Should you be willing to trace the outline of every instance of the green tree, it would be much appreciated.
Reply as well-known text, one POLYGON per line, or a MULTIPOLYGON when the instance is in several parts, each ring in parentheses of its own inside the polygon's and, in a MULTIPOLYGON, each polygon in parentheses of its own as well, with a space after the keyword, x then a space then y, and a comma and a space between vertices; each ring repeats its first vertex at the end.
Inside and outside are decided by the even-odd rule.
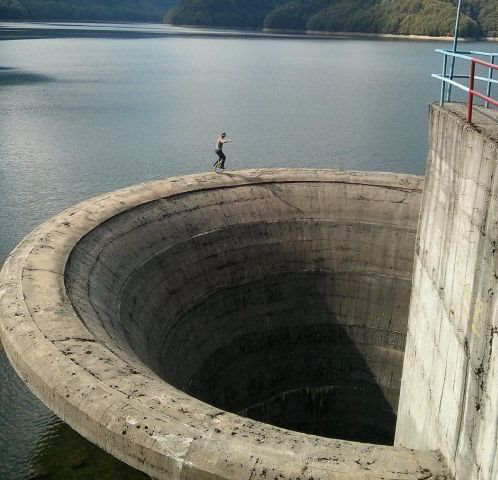
POLYGON ((482 0, 480 4, 480 9, 477 16, 477 19, 483 31, 484 35, 491 37, 498 37, 498 2, 495 0, 482 0))
POLYGON ((331 0, 294 0, 278 6, 271 11, 266 17, 264 21, 264 27, 272 29, 287 29, 302 30, 306 29, 306 24, 310 16, 311 16, 318 12, 330 4, 331 0))
POLYGON ((16 0, 0 0, 0 19, 11 20, 17 20, 25 18, 27 13, 25 7, 16 0))
POLYGON ((179 0, 126 0, 122 1, 114 0, 0 0, 0 20, 93 20, 136 21, 161 21, 166 11, 174 5, 179 0))

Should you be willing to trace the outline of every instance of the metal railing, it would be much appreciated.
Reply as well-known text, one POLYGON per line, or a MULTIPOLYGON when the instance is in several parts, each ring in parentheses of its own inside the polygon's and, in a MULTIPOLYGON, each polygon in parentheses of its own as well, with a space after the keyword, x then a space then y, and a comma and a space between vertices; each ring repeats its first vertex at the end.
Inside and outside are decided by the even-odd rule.
POLYGON ((474 51, 470 51, 454 52, 450 50, 436 49, 437 53, 443 54, 443 68, 441 74, 433 74, 432 77, 441 81, 441 89, 440 104, 443 105, 445 101, 449 102, 451 99, 451 87, 454 86, 468 93, 468 105, 467 122, 472 122, 473 105, 474 95, 484 100, 486 109, 491 104, 498 107, 498 101, 491 98, 492 88, 493 84, 498 84, 498 80, 493 78, 493 72, 498 69, 498 64, 494 63, 498 53, 493 53, 474 51), (462 59, 470 62, 470 75, 456 75, 454 72, 455 59, 462 59), (486 94, 481 93, 475 89, 475 81, 486 82, 486 94), (488 77, 483 77, 476 74, 476 65, 482 66, 488 69, 488 77), (469 79, 469 86, 467 87, 454 79, 469 79), (452 62, 449 74, 447 71, 448 61, 448 57, 452 57, 452 62), (476 56, 482 56, 489 57, 489 62, 476 58, 476 56))

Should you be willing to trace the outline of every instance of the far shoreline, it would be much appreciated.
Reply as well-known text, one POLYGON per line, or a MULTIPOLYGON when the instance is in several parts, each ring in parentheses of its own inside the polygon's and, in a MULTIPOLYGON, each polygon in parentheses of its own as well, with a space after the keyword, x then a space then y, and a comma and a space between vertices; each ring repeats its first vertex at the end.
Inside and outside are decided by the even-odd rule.
MULTIPOLYGON (((400 40, 427 41, 453 42, 455 37, 451 36, 408 35, 396 34, 372 33, 366 32, 336 32, 309 30, 281 29, 273 29, 267 28, 257 29, 240 27, 218 26, 212 25, 208 26, 200 25, 178 24, 164 23, 165 26, 175 27, 199 29, 225 30, 266 34, 298 35, 305 37, 326 37, 349 38, 370 38, 400 40)), ((459 41, 466 42, 498 42, 498 37, 459 37, 459 41)))
MULTIPOLYGON (((383 33, 357 32, 335 32, 308 30, 296 31, 281 29, 263 29, 264 32, 279 33, 288 33, 292 32, 297 33, 299 32, 305 35, 321 36, 325 36, 367 38, 396 39, 431 41, 438 41, 445 42, 454 40, 454 36, 440 36, 418 35, 387 34, 383 33)), ((482 37, 478 38, 468 37, 459 37, 459 41, 470 42, 478 42, 483 41, 498 42, 498 37, 482 37)))
MULTIPOLYGON (((30 24, 34 25, 41 24, 45 25, 49 24, 69 26, 74 25, 110 25, 114 26, 123 25, 129 25, 166 26, 176 28, 183 28, 200 29, 217 31, 221 30, 228 31, 235 33, 239 32, 252 33, 256 35, 267 36, 276 35, 297 36, 305 38, 321 38, 356 39, 361 38, 368 39, 391 40, 426 41, 445 42, 453 42, 454 36, 409 35, 362 32, 336 32, 309 30, 277 29, 264 28, 259 29, 239 27, 217 26, 213 25, 207 26, 199 25, 177 24, 158 22, 134 21, 121 21, 89 20, 85 21, 43 20, 0 20, 0 24, 5 27, 9 25, 30 24)), ((41 38, 39 37, 30 35, 28 30, 25 32, 18 32, 11 36, 1 35, 2 29, 0 25, 0 40, 31 39, 41 38)), ((483 42, 498 43, 498 37, 460 37, 458 41, 465 42, 483 42)), ((156 36, 160 36, 162 33, 134 32, 138 35, 156 36)), ((115 31, 114 34, 119 34, 119 31, 115 31)), ((60 30, 61 33, 65 30, 60 30)))

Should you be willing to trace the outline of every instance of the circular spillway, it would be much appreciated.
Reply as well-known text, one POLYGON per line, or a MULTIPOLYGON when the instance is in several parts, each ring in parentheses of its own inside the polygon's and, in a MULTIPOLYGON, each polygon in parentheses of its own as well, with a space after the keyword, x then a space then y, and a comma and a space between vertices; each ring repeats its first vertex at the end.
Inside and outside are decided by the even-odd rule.
POLYGON ((285 169, 197 175, 148 183, 92 199, 57 216, 27 237, 7 260, 0 279, 1 334, 7 352, 18 373, 43 401, 80 433, 123 460, 157 478, 266 478, 297 478, 298 473, 309 472, 308 478, 336 478, 322 472, 354 472, 352 478, 375 478, 402 463, 410 463, 413 472, 431 467, 432 457, 415 456, 412 451, 368 444, 392 444, 402 368, 416 228, 423 179, 411 175, 285 169))

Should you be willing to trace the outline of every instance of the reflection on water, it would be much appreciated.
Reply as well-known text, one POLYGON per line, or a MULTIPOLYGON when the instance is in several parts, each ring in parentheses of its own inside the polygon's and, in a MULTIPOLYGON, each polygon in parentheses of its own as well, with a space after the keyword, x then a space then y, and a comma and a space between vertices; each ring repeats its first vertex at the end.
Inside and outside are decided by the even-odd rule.
POLYGON ((151 480, 148 476, 129 467, 84 439, 63 423, 59 421, 56 427, 43 437, 37 446, 36 455, 31 461, 29 473, 29 478, 33 479, 62 480, 72 479, 125 480, 151 480))
MULTIPOLYGON (((243 38, 303 38, 301 34, 281 34, 257 31, 241 31, 229 29, 214 29, 178 27, 159 24, 149 24, 95 23, 91 24, 85 23, 39 22, 34 23, 26 22, 22 23, 0 22, 0 40, 54 38, 136 38, 150 38, 164 36, 174 36, 184 38, 194 37, 243 38)), ((315 37, 309 34, 308 39, 315 37)), ((316 36, 316 38, 325 38, 322 36, 316 36)))
POLYGON ((54 79, 47 75, 40 74, 32 72, 28 72, 13 68, 5 67, 0 66, 0 86, 18 85, 41 82, 46 82, 55 81, 54 79))
POLYGON ((4 351, 0 346, 0 478, 11 479, 23 479, 28 478, 30 458, 32 454, 36 449, 36 445, 44 435, 49 435, 52 430, 58 422, 55 416, 29 392, 22 381, 17 377, 9 363, 4 351))
POLYGON ((41 479, 46 480, 81 480, 85 479, 112 480, 122 479, 127 480, 148 480, 149 477, 127 466, 80 436, 60 420, 35 398, 15 373, 9 363, 4 351, 0 348, 0 478, 7 480, 41 479))

